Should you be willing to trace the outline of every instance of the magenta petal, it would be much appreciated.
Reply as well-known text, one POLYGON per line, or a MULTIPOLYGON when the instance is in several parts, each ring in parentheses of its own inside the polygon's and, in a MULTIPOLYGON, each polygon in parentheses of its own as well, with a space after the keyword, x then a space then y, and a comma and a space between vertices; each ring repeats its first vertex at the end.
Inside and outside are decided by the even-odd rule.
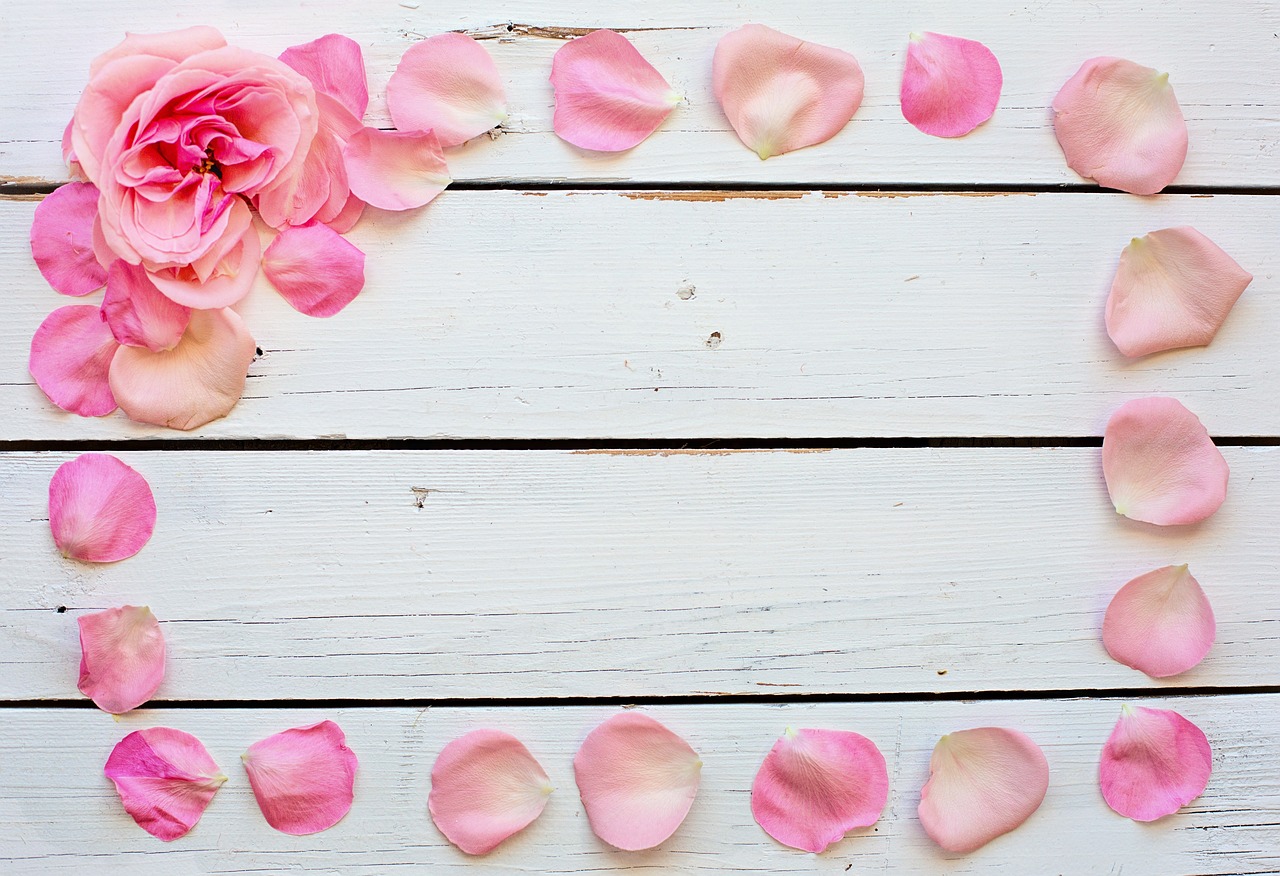
POLYGON ((268 823, 277 830, 291 835, 304 835, 326 830, 339 822, 350 810, 354 797, 354 781, 358 763, 357 756, 346 746, 343 731, 333 721, 325 721, 306 727, 289 729, 253 744, 241 758, 259 806, 268 823))
POLYGON ((165 669, 165 642, 158 621, 148 607, 126 606, 80 617, 78 621, 82 655, 78 688, 102 710, 116 714, 127 712, 150 700, 163 680, 165 669))
POLYGON ((479 729, 452 741, 441 751, 432 769, 429 808, 433 821, 448 840, 468 854, 477 855, 489 852, 504 840, 528 826, 542 813, 552 789, 547 775, 523 743, 510 734, 490 729, 479 729))
POLYGON ((42 275, 58 293, 73 296, 86 295, 102 287, 107 279, 106 270, 99 263, 93 248, 93 225, 97 216, 99 191, 93 183, 69 183, 59 187, 40 201, 35 210, 30 236, 33 257, 42 275))
POLYGON ((109 384, 108 376, 110 365, 119 346, 103 319, 99 308, 91 305, 68 305, 53 311, 42 323, 33 335, 29 360, 29 370, 36 383, 51 401, 62 409, 84 416, 102 416, 113 412, 117 405, 109 384))
POLYGON ((487 50, 473 38, 465 34, 451 32, 434 36, 414 44, 406 51, 387 85, 388 110, 396 127, 403 131, 433 131, 443 147, 457 146, 496 127, 507 118, 505 90, 498 70, 487 50))
POLYGON ((1206 736, 1195 724, 1173 711, 1124 706, 1120 717, 1102 751, 1099 774, 1101 792, 1108 806, 1118 813, 1136 821, 1149 822, 1173 813, 1203 793, 1212 772, 1212 752, 1206 736))
POLYGON ((328 34, 310 42, 286 49, 279 57, 281 61, 307 78, 318 91, 328 95, 340 103, 357 119, 361 119, 367 110, 369 99, 367 80, 361 46, 348 37, 337 34, 328 34))
POLYGON ((191 309, 176 303, 157 289, 142 266, 116 260, 112 265, 108 275, 107 289, 102 306, 102 314, 117 342, 124 345, 145 347, 156 352, 172 349, 180 340, 190 320, 191 309))
POLYGON ((49 491, 50 526, 55 543, 65 557, 92 562, 113 562, 133 556, 147 543, 154 529, 156 518, 156 507, 151 489, 142 475, 115 457, 103 454, 89 453, 61 465, 50 480, 49 491))
POLYGON ((879 818, 887 802, 888 784, 886 762, 872 740, 850 731, 811 729, 787 730, 766 756, 752 784, 751 805, 754 818, 766 833, 784 845, 817 853, 845 837, 850 830, 873 825, 879 818))
POLYGON ((1175 675, 1188 671, 1200 662, 1211 648, 1216 630, 1215 618, 1207 596, 1185 565, 1167 566, 1134 578, 1121 588, 1107 608, 1103 625, 1103 642, 1108 652, 1115 660, 1157 678, 1175 675))
POLYGON ((295 309, 309 316, 326 317, 336 314, 355 298, 364 286, 365 254, 325 224, 285 228, 267 248, 262 261, 262 268, 268 279, 295 309))
POLYGON ((957 137, 965 135, 990 118, 997 107, 1003 83, 1002 71, 993 53, 981 43, 958 37, 934 33, 912 34, 908 47, 905 67, 900 89, 900 100, 904 118, 924 133, 940 137, 957 137))
POLYGON ((168 842, 185 835, 194 827, 220 787, 227 780, 198 739, 182 731, 160 727, 136 731, 123 738, 114 748, 105 765, 104 774, 113 781, 126 810, 139 826, 154 836, 168 842))
POLYGON ((353 134, 344 150, 344 159, 352 193, 370 205, 382 209, 399 211, 422 206, 434 199, 452 182, 440 143, 432 131, 402 131, 388 132, 366 127, 353 134))

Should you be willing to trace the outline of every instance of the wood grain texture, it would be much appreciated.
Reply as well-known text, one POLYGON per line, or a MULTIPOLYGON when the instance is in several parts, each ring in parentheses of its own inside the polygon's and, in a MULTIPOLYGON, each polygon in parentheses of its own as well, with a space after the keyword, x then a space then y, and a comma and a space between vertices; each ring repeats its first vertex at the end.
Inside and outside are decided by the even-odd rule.
POLYGON ((515 0, 496 7, 459 0, 401 3, 394 0, 263 0, 251 4, 214 0, 195 6, 161 0, 104 3, 97 0, 61 0, 51 3, 10 3, 4 13, 5 52, 0 57, 0 176, 45 182, 65 177, 58 141, 85 81, 89 60, 115 43, 124 30, 152 32, 199 24, 218 24, 233 43, 275 55, 288 46, 333 31, 352 36, 365 50, 373 102, 368 121, 385 126, 384 83, 411 42, 444 30, 463 29, 483 37, 507 84, 512 117, 496 142, 483 138, 450 156, 455 178, 462 180, 686 181, 959 184, 1031 183, 1047 185, 1083 182, 1066 167, 1051 130, 1049 104, 1060 87, 1088 57, 1119 54, 1169 72, 1188 121, 1192 149, 1176 184, 1203 186, 1280 186, 1280 7, 1267 0, 1081 3, 1076 0, 966 3, 914 2, 853 4, 840 0, 805 0, 780 6, 767 0, 726 3, 680 0, 567 4, 559 0, 515 0), (710 62, 720 35, 748 21, 759 21, 804 38, 844 48, 856 54, 866 73, 866 98, 852 124, 826 145, 761 162, 731 134, 710 90, 710 62), (590 154, 569 146, 551 133, 552 91, 547 80, 552 56, 564 38, 602 25, 622 30, 688 100, 650 141, 621 156, 590 154), (992 121, 967 138, 949 142, 924 135, 902 120, 897 96, 907 36, 923 29, 983 40, 998 55, 1006 79, 1000 107, 992 121))
POLYGON ((0 698, 76 697, 77 616, 117 604, 150 604, 169 640, 169 669, 161 699, 470 698, 962 691, 1280 684, 1280 547, 1274 532, 1280 513, 1280 449, 1228 448, 1231 492, 1220 513, 1196 528, 1162 529, 1118 518, 1107 500, 1096 449, 923 449, 649 454, 597 452, 122 453, 148 479, 158 499, 159 521, 151 544, 127 563, 95 567, 63 560, 52 545, 44 506, 47 481, 65 454, 7 454, 0 461, 0 581, 5 582, 0 698), (1102 613, 1120 584, 1152 568, 1187 561, 1210 595, 1220 626, 1207 661, 1185 675, 1157 682, 1109 660, 1098 638, 1102 613))

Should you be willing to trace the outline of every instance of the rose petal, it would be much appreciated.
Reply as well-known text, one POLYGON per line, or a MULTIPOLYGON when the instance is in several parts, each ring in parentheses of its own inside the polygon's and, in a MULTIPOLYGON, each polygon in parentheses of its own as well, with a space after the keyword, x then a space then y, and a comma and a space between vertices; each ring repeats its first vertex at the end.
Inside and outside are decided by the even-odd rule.
POLYGON ((1173 398, 1151 397, 1128 402, 1113 414, 1105 430, 1102 451, 1103 470, 1109 493, 1117 512, 1129 518, 1159 525, 1177 525, 1195 523, 1212 515, 1225 499, 1229 470, 1225 460, 1196 416, 1173 398))
POLYGON ((50 526, 54 541, 61 553, 68 558, 91 562, 114 562, 133 556, 146 544, 153 532, 156 519, 156 507, 151 489, 142 475, 115 457, 103 454, 89 453, 61 465, 50 480, 49 491, 50 526))
POLYGON ((477 855, 486 853, 533 822, 542 812, 552 791, 548 776, 523 743, 510 734, 490 729, 479 729, 452 741, 441 752, 432 768, 429 807, 432 820, 448 840, 468 854, 477 855))
POLYGON ((900 92, 900 101, 904 118, 922 132, 939 137, 962 137, 991 118, 998 104, 1003 82, 1001 67, 993 53, 980 42, 953 36, 927 32, 910 36, 900 92))
POLYGON ((64 410, 84 416, 102 416, 113 412, 117 405, 108 381, 109 367, 119 346, 103 319, 99 308, 92 305, 70 305, 57 309, 48 315, 33 335, 29 359, 29 370, 36 383, 53 403, 64 410))
POLYGON ((361 47, 353 39, 337 34, 328 34, 310 42, 286 49, 279 57, 281 61, 307 78, 318 91, 335 99, 357 119, 361 119, 367 110, 369 99, 367 80, 361 47))
POLYGON ((78 688, 102 710, 116 714, 127 712, 150 700, 163 680, 165 669, 165 642, 158 621, 148 607, 125 606, 79 617, 78 622, 82 655, 78 688))
POLYGON ((198 739, 184 732, 170 728, 158 727, 131 732, 115 746, 104 767, 104 774, 114 782, 125 809, 138 825, 152 835, 169 842, 187 834, 196 824, 220 787, 227 780, 198 739))
POLYGON ((1173 813, 1197 797, 1204 791, 1212 771, 1212 753, 1206 735, 1194 724, 1174 711, 1125 707, 1102 751, 1099 774, 1101 792, 1108 806, 1121 815, 1142 822, 1152 821, 1173 813))
POLYGON ((758 24, 749 24, 724 36, 716 47, 713 62, 713 90, 718 101, 740 140, 763 159, 824 142, 834 136, 849 122, 863 100, 864 76, 855 58, 844 51, 800 40, 758 24))
POLYGON ((100 71, 108 62, 120 58, 142 55, 154 56, 177 62, 199 53, 225 46, 226 42, 220 32, 209 26, 192 26, 187 28, 168 32, 139 34, 128 32, 120 43, 95 58, 90 65, 91 76, 100 71))
POLYGON ((347 199, 342 209, 335 217, 322 221, 334 231, 340 234, 345 234, 353 228, 362 216, 366 203, 352 193, 347 199))
POLYGON ((922 790, 918 814, 926 833, 943 849, 953 852, 970 852, 1021 825, 1039 808, 1049 786, 1049 767, 1042 750, 1026 735, 1014 729, 984 727, 954 732, 943 736, 936 745, 930 761, 930 778, 922 790))
MULTIPOLYGON (((222 258, 218 259, 211 275, 203 280, 190 269, 164 269, 148 272, 148 276, 159 291, 176 303, 195 309, 216 309, 229 306, 241 300, 248 292, 257 274, 262 248, 256 231, 247 223, 244 233, 222 258)), ((235 211, 248 210, 241 200, 237 199, 235 211)))
POLYGON ((1187 127, 1167 75, 1129 61, 1111 57, 1098 57, 1085 62, 1053 100, 1055 134, 1071 169, 1101 185, 1136 194, 1155 194, 1174 181, 1184 162, 1188 146, 1187 127))
POLYGON ((1134 240, 1123 250, 1106 306, 1106 323, 1109 336, 1123 354, 1132 358, 1170 349, 1204 345, 1210 342, 1253 277, 1207 237, 1191 227, 1183 226, 1155 231, 1134 240))
POLYGON ((661 75, 624 36, 610 30, 597 30, 565 43, 554 55, 550 80, 555 93, 554 130, 562 139, 580 148, 611 152, 627 150, 639 144, 660 126, 681 98, 661 75))
POLYGON ((259 806, 268 823, 277 830, 291 835, 304 835, 326 830, 339 822, 350 810, 354 797, 354 779, 358 764, 357 756, 346 746, 343 731, 333 722, 328 720, 306 727, 289 729, 253 744, 241 758, 259 806))
POLYGON ((348 142, 343 153, 352 193, 370 205, 382 209, 399 211, 423 206, 442 192, 452 181, 439 141, 431 131, 404 131, 388 132, 366 127, 355 133, 348 142))
POLYGON ((784 845, 816 853, 843 839, 850 830, 875 824, 887 803, 888 781, 885 759, 872 741, 851 731, 789 728, 765 757, 752 785, 751 802, 753 817, 765 832, 784 845))
POLYGON ((387 104, 393 123, 401 131, 434 131, 442 147, 457 146, 496 127, 507 118, 506 96, 502 79, 489 53, 472 37, 461 33, 443 33, 413 44, 404 54, 387 84, 387 104))
POLYGON ((300 227, 286 227, 267 248, 262 261, 262 268, 268 279, 295 309, 309 316, 326 317, 336 314, 355 298, 364 286, 365 254, 341 236, 323 224, 300 227))
POLYGON ((107 289, 102 306, 102 314, 117 342, 124 345, 145 347, 156 352, 172 349, 178 343, 190 320, 191 309, 174 302, 155 287, 144 268, 117 259, 109 271, 107 289))
POLYGON ((1105 647, 1115 660, 1157 678, 1176 675, 1191 669, 1203 659, 1212 646, 1216 629, 1215 618, 1207 596, 1185 565, 1166 566, 1132 579, 1115 594, 1105 613, 1102 634, 1105 647))
POLYGON ((64 162, 67 166, 72 179, 82 181, 87 179, 75 153, 72 141, 72 134, 73 120, 69 120, 64 129, 61 145, 64 162))
POLYGON ((133 420, 183 430, 193 429, 228 414, 243 394, 247 370, 256 353, 256 344, 236 312, 225 309, 193 311, 187 330, 176 347, 166 352, 153 352, 143 347, 121 347, 110 365, 111 389, 122 410, 133 420))
POLYGON ((575 778, 592 830, 601 839, 617 848, 632 851, 655 847, 671 836, 684 820, 698 791, 702 761, 685 741, 656 720, 638 712, 623 712, 605 721, 589 733, 574 757, 575 778))
POLYGON ((107 281, 107 272, 99 262, 93 246, 93 227, 98 214, 98 188, 91 183, 76 182, 60 186, 41 200, 36 207, 30 234, 30 241, 33 257, 42 275, 57 292, 71 296, 84 296, 102 287, 107 281))

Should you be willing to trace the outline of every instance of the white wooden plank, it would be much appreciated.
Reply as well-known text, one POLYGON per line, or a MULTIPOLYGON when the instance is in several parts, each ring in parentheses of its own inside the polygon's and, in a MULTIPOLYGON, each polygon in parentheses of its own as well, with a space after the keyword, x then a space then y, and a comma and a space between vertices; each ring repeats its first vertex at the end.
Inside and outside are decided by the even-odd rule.
POLYGON ((169 643, 169 670, 160 699, 451 698, 1091 689, 1276 684, 1280 679, 1280 547, 1274 532, 1280 513, 1280 451, 1226 447, 1233 482, 1220 512, 1201 526, 1172 531, 1119 519, 1107 501, 1096 448, 641 454, 537 452, 122 453, 150 480, 160 509, 156 535, 139 556, 101 568, 64 561, 51 544, 45 509, 48 479, 65 454, 6 454, 0 461, 0 588, 5 646, 0 656, 0 699, 76 698, 77 616, 115 604, 149 604, 162 620, 169 643), (1215 647, 1199 668, 1159 683, 1108 659, 1099 639, 1102 613, 1117 588, 1137 573, 1187 561, 1212 598, 1219 625, 1215 647))
POLYGON ((511 110, 507 133, 494 142, 479 141, 451 158, 456 178, 467 180, 573 180, 915 183, 1076 183, 1053 138, 1047 108, 1056 92, 1087 57, 1118 54, 1169 71, 1190 127, 1191 151, 1177 184, 1205 186, 1274 186, 1280 184, 1280 40, 1280 7, 1265 0, 1081 3, 1070 0, 1036 2, 850 4, 841 0, 810 0, 782 5, 764 0, 724 3, 682 0, 566 4, 560 0, 516 0, 496 6, 451 0, 419 3, 270 0, 250 4, 216 0, 193 6, 161 0, 104 3, 99 0, 62 0, 52 3, 9 3, 4 14, 5 51, 0 61, 0 175, 39 180, 63 179, 59 139, 85 81, 89 59, 114 44, 125 30, 152 32, 202 23, 218 25, 238 45, 271 53, 332 30, 350 35, 364 46, 374 100, 369 122, 387 125, 383 93, 389 75, 411 41, 445 30, 464 29, 485 36, 507 84, 511 110), (845 48, 857 55, 867 75, 865 102, 850 126, 829 144, 762 163, 736 141, 710 92, 710 61, 720 35, 748 21, 760 21, 801 37, 845 48), (600 26, 620 27, 688 99, 649 142, 622 156, 590 155, 560 142, 551 130, 552 92, 546 78, 561 35, 600 26), (991 123, 958 142, 929 138, 902 120, 897 97, 907 35, 921 29, 979 38, 992 48, 1004 68, 1005 86, 1000 108, 991 123))
MULTIPOLYGON (((694 194, 457 192, 415 215, 370 217, 352 236, 368 253, 368 288, 345 312, 328 321, 295 314, 263 281, 243 308, 266 356, 252 366, 248 393, 230 417, 196 433, 215 437, 718 438, 741 436, 1100 435, 1110 411, 1130 397, 1161 393, 1179 396, 1218 435, 1280 435, 1280 345, 1275 229, 1280 227, 1280 198, 1249 196, 1138 198, 1100 194, 874 197, 789 193, 782 197, 694 194), (1212 346, 1127 362, 1103 331, 1102 311, 1120 251, 1135 234, 1189 222, 1218 242, 1256 277, 1212 346)), ((128 423, 121 415, 88 421, 56 410, 26 374, 30 338, 48 311, 69 301, 54 294, 36 271, 26 242, 33 203, 0 203, 0 268, 8 281, 0 337, 0 439, 122 438, 180 434, 128 423)))
POLYGON ((573 782, 571 759, 584 734, 615 710, 606 708, 362 709, 334 712, 280 710, 144 711, 117 720, 86 710, 6 710, 6 732, 0 739, 0 866, 7 874, 128 872, 157 874, 295 872, 380 874, 425 867, 433 873, 789 873, 1072 874, 1121 873, 1132 876, 1280 873, 1280 779, 1270 765, 1280 757, 1280 696, 1257 695, 1158 700, 1148 705, 1178 710, 1203 727, 1214 749, 1214 773, 1204 795, 1179 813, 1149 826, 1131 822, 1109 811, 1097 791, 1097 756, 1119 712, 1119 701, 1050 701, 953 703, 675 706, 644 709, 689 739, 704 761, 701 789, 687 820, 672 838, 650 853, 612 851, 590 834, 573 782), (891 795, 882 820, 817 856, 776 845, 752 822, 749 785, 764 754, 787 725, 851 728, 874 740, 887 757, 891 795), (965 857, 941 853, 925 836, 914 814, 933 744, 946 731, 992 724, 1020 727, 1042 745, 1050 764, 1051 786, 1042 808, 1018 830, 965 857), (543 817, 486 858, 468 858, 447 844, 427 818, 430 765, 447 740, 479 726, 498 726, 524 739, 556 786, 543 817), (326 718, 338 720, 360 760, 354 809, 335 829, 308 837, 289 837, 272 831, 261 818, 236 757, 253 741, 275 731, 326 718), (130 730, 160 724, 196 733, 230 778, 192 833, 168 846, 146 835, 129 820, 100 770, 113 744, 130 730))

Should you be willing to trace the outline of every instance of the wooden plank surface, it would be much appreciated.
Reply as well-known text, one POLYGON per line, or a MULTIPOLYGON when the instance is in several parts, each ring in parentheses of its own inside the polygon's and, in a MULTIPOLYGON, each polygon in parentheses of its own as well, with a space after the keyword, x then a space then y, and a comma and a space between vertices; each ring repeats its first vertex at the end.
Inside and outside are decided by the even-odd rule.
POLYGON ((251 4, 221 0, 192 5, 161 0, 61 0, 49 3, 9 3, 0 18, 6 45, 0 64, 0 177, 39 182, 63 179, 59 139, 85 81, 89 60, 115 43, 123 30, 151 32, 217 22, 235 44, 276 55, 290 45, 333 31, 349 35, 363 45, 374 99, 368 121, 385 125, 384 85, 405 49, 415 40, 446 30, 465 30, 483 36, 507 83, 511 113, 505 133, 494 142, 481 139, 449 158, 457 180, 503 180, 1016 184, 1080 183, 1064 162, 1052 134, 1048 106, 1060 87, 1088 57, 1117 54, 1169 72, 1188 122, 1192 149, 1177 184, 1199 186, 1278 186, 1280 177, 1280 7, 1268 0, 1157 3, 1123 0, 1100 4, 1047 0, 1031 3, 849 3, 844 0, 810 0, 782 5, 765 0, 726 3, 680 0, 564 4, 563 0, 517 0, 495 6, 457 0, 400 3, 393 0, 262 0, 251 4), (710 90, 710 62, 721 34, 751 20, 855 53, 866 72, 866 98, 854 121, 831 143, 761 163, 732 136, 710 90), (586 153, 562 143, 551 130, 550 59, 565 37, 600 25, 622 29, 688 100, 651 140, 621 157, 586 153), (908 33, 924 29, 957 34, 985 41, 1000 59, 1006 80, 1000 108, 991 122, 963 140, 947 141, 926 136, 902 120, 897 95, 908 33))

